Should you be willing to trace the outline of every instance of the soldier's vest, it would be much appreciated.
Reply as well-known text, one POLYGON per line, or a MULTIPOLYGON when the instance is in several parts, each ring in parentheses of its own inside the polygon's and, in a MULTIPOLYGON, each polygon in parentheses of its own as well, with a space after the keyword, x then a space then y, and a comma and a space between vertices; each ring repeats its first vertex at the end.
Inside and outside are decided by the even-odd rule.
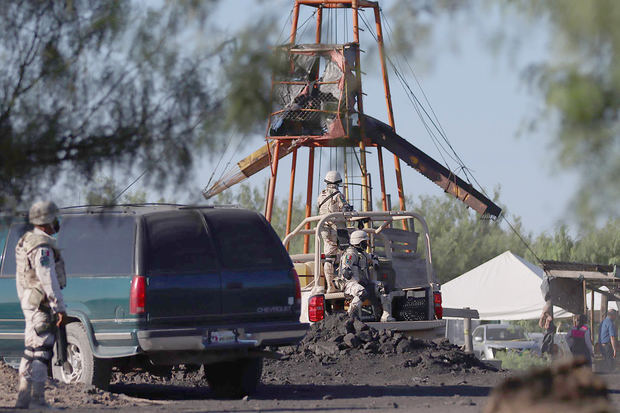
POLYGON ((339 204, 339 201, 343 202, 342 200, 343 196, 337 188, 328 188, 323 190, 319 196, 317 202, 319 209, 319 214, 322 215, 334 212, 340 212, 342 209, 339 204))
POLYGON ((42 234, 29 231, 24 234, 17 243, 16 250, 16 259, 17 269, 16 278, 23 290, 31 289, 37 291, 40 298, 41 303, 45 304, 47 297, 45 297, 41 283, 36 275, 36 272, 27 256, 35 249, 42 246, 48 247, 52 249, 55 257, 55 268, 58 281, 61 288, 66 287, 66 277, 64 261, 56 244, 56 240, 52 237, 46 234, 42 234))
MULTIPOLYGON (((364 253, 360 253, 354 246, 349 246, 345 252, 342 259, 345 264, 349 256, 351 257, 351 261, 350 265, 353 272, 353 278, 357 281, 362 283, 366 283, 370 281, 369 265, 370 263, 368 256, 364 253)), ((345 265, 341 265, 341 271, 344 270, 345 265)), ((342 273, 343 272, 339 272, 339 276, 342 277, 342 273)))

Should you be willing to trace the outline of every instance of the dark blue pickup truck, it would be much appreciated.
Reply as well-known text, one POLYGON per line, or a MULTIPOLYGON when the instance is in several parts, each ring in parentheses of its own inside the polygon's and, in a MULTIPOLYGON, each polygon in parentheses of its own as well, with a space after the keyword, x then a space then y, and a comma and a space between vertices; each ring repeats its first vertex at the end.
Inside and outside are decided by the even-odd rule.
MULTIPOLYGON (((91 383, 104 388, 108 385, 112 366, 126 369, 136 367, 164 373, 176 364, 204 365, 206 377, 214 392, 226 396, 240 396, 252 393, 260 381, 265 347, 296 344, 304 335, 308 325, 300 323, 300 287, 292 262, 272 227, 260 214, 239 208, 193 207, 174 205, 69 208, 61 210, 61 230, 57 239, 66 264, 68 283, 63 293, 71 323, 67 325, 68 343, 68 362, 61 367, 53 366, 53 375, 61 381, 91 383)), ((24 319, 18 303, 15 285, 15 244, 28 227, 22 220, 11 226, 5 243, 0 270, 0 356, 13 364, 22 355, 24 319)))

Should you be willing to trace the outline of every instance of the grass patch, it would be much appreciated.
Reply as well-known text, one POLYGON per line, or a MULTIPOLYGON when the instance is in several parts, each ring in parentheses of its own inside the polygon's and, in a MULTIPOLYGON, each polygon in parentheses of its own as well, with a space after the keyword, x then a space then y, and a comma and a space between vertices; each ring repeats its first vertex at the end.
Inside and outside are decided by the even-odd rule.
POLYGON ((520 352, 516 351, 506 351, 500 350, 495 355, 495 359, 502 361, 502 369, 519 370, 527 370, 531 368, 547 366, 551 364, 551 358, 546 355, 541 356, 529 351, 524 351, 520 352))

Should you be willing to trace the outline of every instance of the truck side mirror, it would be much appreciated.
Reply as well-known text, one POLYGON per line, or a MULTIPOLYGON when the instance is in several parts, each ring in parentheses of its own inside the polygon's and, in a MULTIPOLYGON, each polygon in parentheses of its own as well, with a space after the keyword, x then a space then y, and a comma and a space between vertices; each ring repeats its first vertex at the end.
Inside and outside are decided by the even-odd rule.
POLYGON ((481 342, 483 341, 481 336, 476 336, 472 338, 474 339, 473 340, 476 342, 481 342))

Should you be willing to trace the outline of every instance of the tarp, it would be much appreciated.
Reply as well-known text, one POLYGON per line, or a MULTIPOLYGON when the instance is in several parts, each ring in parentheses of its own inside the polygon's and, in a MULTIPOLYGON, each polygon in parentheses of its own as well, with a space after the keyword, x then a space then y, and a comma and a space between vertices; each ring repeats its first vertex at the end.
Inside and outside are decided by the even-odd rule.
MULTIPOLYGON (((469 271, 445 284, 441 287, 443 306, 451 308, 463 308, 468 307, 478 310, 481 320, 517 320, 538 319, 542 312, 544 301, 540 288, 544 274, 542 269, 509 251, 507 251, 469 271)), ((571 315, 558 307, 554 307, 554 318, 566 317, 571 315)))

